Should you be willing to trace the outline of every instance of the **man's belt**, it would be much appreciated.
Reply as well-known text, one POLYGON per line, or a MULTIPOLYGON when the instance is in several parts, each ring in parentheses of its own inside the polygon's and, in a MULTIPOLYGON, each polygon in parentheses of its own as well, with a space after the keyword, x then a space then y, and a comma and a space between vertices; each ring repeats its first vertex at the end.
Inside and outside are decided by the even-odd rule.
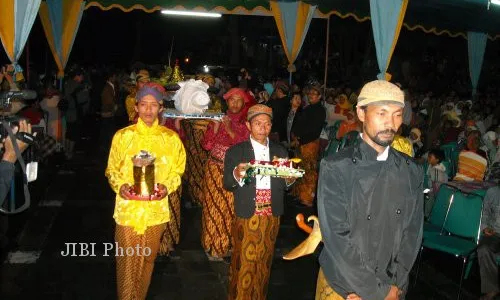
POLYGON ((256 208, 259 210, 268 209, 266 208, 271 208, 271 203, 256 203, 256 208))

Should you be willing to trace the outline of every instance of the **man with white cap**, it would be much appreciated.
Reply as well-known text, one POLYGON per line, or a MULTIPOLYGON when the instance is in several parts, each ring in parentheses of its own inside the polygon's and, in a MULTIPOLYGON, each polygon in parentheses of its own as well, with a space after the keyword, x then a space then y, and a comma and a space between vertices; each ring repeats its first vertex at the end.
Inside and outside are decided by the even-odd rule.
POLYGON ((395 85, 386 81, 378 80, 368 83, 363 87, 358 98, 357 115, 363 124, 360 142, 322 160, 320 170, 318 189, 318 213, 324 245, 320 258, 321 269, 318 278, 316 298, 333 300, 348 299, 390 300, 403 299, 408 285, 408 275, 417 256, 422 237, 423 209, 423 170, 410 157, 391 148, 390 145, 403 121, 404 93, 395 85))

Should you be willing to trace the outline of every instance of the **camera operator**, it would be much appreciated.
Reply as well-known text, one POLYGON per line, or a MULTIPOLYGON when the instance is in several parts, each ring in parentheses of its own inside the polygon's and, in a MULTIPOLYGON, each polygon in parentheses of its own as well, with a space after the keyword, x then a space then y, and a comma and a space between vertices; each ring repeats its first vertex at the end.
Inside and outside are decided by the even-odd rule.
MULTIPOLYGON (((0 203, 3 203, 10 189, 12 181, 14 177, 15 165, 17 158, 14 148, 14 142, 9 135, 1 142, 0 146, 3 151, 2 159, 0 162, 0 203)), ((7 235, 8 227, 8 216, 0 213, 0 258, 1 260, 8 245, 8 239, 7 235)), ((18 128, 17 126, 13 128, 14 137, 18 132, 21 133, 31 134, 31 125, 24 120, 20 120, 18 128)), ((16 142, 20 152, 22 153, 30 146, 16 137, 16 142)), ((35 134, 32 136, 36 136, 36 132, 35 134)))
MULTIPOLYGON (((17 158, 12 139, 8 135, 4 140, 0 146, 4 148, 4 152, 2 158, 0 162, 0 204, 4 200, 6 196, 10 189, 11 183, 14 175, 15 165, 17 158)), ((19 123, 19 127, 14 127, 13 130, 14 136, 18 132, 24 132, 28 134, 32 133, 31 125, 26 122, 26 120, 21 120, 19 123)), ((16 141, 17 145, 21 153, 22 153, 27 149, 29 145, 17 138, 16 141)), ((37 134, 35 132, 34 136, 37 134)))

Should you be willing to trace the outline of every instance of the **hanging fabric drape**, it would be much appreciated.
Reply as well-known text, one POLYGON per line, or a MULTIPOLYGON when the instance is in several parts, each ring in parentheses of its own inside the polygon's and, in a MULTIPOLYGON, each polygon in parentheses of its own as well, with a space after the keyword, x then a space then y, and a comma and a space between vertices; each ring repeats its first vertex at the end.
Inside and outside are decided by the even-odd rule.
POLYGON ((22 53, 40 6, 41 0, 1 0, 0 19, 0 39, 7 55, 14 66, 15 72, 14 80, 18 81, 24 79, 22 75, 22 70, 18 63, 18 61, 22 53))
POLYGON ((370 0, 370 13, 371 17, 373 34, 376 48, 377 59, 380 72, 377 77, 380 79, 391 80, 391 75, 387 73, 393 52, 396 46, 399 35, 403 22, 406 10, 408 4, 408 0, 370 0))
POLYGON ((52 52, 58 68, 58 77, 61 78, 64 76, 64 72, 80 23, 85 5, 84 0, 48 0, 40 5, 40 17, 48 43, 52 52))
POLYGON ((468 42, 468 47, 469 69, 470 77, 472 85, 472 96, 475 96, 477 91, 477 87, 482 67, 483 60, 487 42, 487 34, 479 32, 467 32, 468 42))
POLYGON ((276 22, 281 39, 284 51, 288 61, 288 70, 290 74, 290 84, 292 77, 292 73, 296 71, 294 63, 301 49, 311 21, 317 7, 315 6, 298 1, 294 2, 270 1, 270 8, 276 22))

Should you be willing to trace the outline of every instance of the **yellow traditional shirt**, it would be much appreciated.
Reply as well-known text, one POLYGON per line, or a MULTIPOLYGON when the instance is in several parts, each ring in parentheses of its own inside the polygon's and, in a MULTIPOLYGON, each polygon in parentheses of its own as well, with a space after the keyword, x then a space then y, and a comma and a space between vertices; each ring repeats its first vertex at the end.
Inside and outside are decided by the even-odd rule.
POLYGON ((142 150, 146 150, 156 157, 155 164, 155 182, 165 185, 169 194, 175 192, 181 183, 181 177, 185 169, 186 156, 184 147, 177 133, 163 126, 159 125, 157 120, 150 128, 139 118, 138 123, 119 130, 115 135, 112 142, 107 168, 105 174, 113 191, 117 193, 114 216, 116 223, 123 226, 131 226, 139 234, 143 234, 148 227, 168 222, 170 218, 168 196, 161 200, 155 201, 144 201, 124 200, 119 194, 120 187, 126 183, 134 185, 132 157, 142 150))
POLYGON ((135 109, 136 101, 135 95, 136 96, 135 92, 133 92, 126 97, 125 104, 126 109, 129 119, 130 122, 134 121, 135 118, 137 113, 136 113, 135 109))
POLYGON ((409 140, 408 139, 398 135, 396 135, 391 145, 394 149, 407 155, 413 157, 414 155, 413 146, 409 140))

